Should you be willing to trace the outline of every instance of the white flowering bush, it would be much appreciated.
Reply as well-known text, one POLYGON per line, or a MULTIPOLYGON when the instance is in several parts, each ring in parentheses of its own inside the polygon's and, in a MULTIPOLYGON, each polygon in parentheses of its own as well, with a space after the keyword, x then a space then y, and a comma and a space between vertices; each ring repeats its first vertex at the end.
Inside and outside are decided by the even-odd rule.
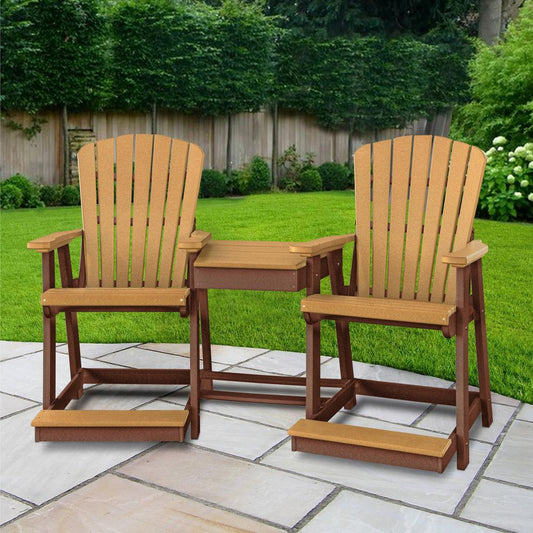
POLYGON ((482 184, 478 209, 478 215, 487 218, 506 221, 513 220, 533 220, 533 142, 529 142, 512 150, 508 151, 509 147, 504 146, 509 143, 504 136, 498 136, 493 139, 493 146, 485 153, 487 157, 487 166, 484 180, 482 184))

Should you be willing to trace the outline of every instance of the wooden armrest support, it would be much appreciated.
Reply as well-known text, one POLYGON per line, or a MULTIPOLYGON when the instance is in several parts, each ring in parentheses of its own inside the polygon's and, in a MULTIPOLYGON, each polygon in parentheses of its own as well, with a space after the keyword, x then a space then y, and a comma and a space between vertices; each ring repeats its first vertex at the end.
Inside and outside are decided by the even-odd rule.
POLYGON ((42 253, 50 252, 67 244, 74 239, 82 235, 82 229, 78 229, 74 230, 57 232, 43 237, 38 238, 27 243, 27 248, 42 253))
POLYGON ((442 257, 442 262, 457 268, 463 268, 482 258, 488 251, 488 246, 479 240, 475 240, 468 243, 464 248, 448 254, 442 257))
POLYGON ((211 240, 211 233, 200 230, 194 230, 190 236, 179 239, 178 244, 178 249, 184 249, 190 252, 195 252, 201 250, 205 245, 205 244, 211 240))
POLYGON ((292 243, 289 247, 289 252, 296 253, 305 257, 310 257, 325 253, 342 248, 347 243, 355 240, 355 234, 347 234, 345 235, 331 236, 319 238, 314 240, 298 243, 292 243))

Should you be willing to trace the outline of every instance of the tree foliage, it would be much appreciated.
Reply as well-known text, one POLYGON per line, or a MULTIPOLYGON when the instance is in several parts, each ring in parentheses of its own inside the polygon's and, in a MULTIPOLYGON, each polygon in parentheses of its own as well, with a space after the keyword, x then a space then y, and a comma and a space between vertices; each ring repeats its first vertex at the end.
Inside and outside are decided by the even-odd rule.
POLYGON ((105 28, 97 0, 5 0, 2 11, 2 62, 1 66, 2 104, 3 109, 20 109, 34 113, 46 107, 65 105, 75 109, 95 108, 101 104, 105 88, 105 77, 103 73, 105 28))
POLYGON ((527 0, 521 9, 519 16, 509 27, 501 42, 491 48, 480 43, 478 52, 471 64, 471 91, 472 101, 459 110, 455 117, 453 128, 454 135, 485 148, 490 147, 493 138, 502 135, 508 139, 511 145, 520 145, 533 140, 533 0, 527 0))

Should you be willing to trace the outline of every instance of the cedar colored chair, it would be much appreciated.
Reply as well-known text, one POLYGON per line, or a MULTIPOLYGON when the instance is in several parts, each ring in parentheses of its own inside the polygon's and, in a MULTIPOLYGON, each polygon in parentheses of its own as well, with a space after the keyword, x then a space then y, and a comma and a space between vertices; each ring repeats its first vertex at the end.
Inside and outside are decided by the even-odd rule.
POLYGON ((199 431, 198 401, 192 392, 186 410, 154 411, 101 411, 65 410, 70 401, 82 397, 84 384, 104 383, 141 384, 183 384, 199 380, 199 317, 197 297, 189 288, 186 274, 198 252, 211 237, 208 233, 194 230, 195 214, 203 163, 203 152, 197 145, 159 135, 136 134, 107 139, 85 145, 78 154, 83 229, 59 232, 30 242, 27 247, 42 254, 43 282, 42 304, 44 327, 44 376, 43 409, 33 421, 36 440, 104 440, 183 441, 190 422, 192 438, 197 438, 199 431), (82 368, 81 363, 77 318, 77 312, 110 312, 178 312, 183 317, 190 315, 190 378, 189 370, 82 368), (57 397, 55 382, 56 352, 56 315, 65 312, 71 381, 57 397), (79 277, 73 279, 68 242, 79 237, 83 238, 79 277), (59 260, 61 288, 55 288, 55 249, 59 260))
POLYGON ((300 420, 290 430, 294 450, 432 470, 442 472, 457 450, 457 469, 465 469, 469 462, 469 430, 481 412, 483 426, 488 427, 492 422, 481 260, 489 248, 479 240, 472 240, 472 228, 486 161, 484 153, 478 148, 437 136, 406 136, 362 146, 355 154, 356 243, 349 286, 334 283, 331 295, 312 295, 302 300, 301 306, 307 326, 306 420, 300 420), (320 398, 320 322, 329 319, 440 330, 447 339, 455 336, 456 358, 456 390, 359 379, 340 379, 341 390, 329 400, 320 398), (337 424, 327 422, 338 410, 358 394, 456 406, 456 427, 447 439, 337 424), (480 391, 468 391, 468 324, 474 320, 480 391))

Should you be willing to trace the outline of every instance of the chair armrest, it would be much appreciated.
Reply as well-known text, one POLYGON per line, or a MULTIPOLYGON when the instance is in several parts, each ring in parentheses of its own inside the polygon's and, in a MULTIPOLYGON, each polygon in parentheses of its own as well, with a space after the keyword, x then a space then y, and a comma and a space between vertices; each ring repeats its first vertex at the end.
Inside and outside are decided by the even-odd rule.
POLYGON ((470 242, 463 248, 459 250, 443 256, 441 260, 445 263, 457 268, 463 268, 482 258, 488 251, 488 246, 478 239, 470 242))
POLYGON ((296 253, 305 257, 311 257, 329 252, 335 250, 340 249, 347 243, 355 240, 355 234, 345 234, 347 235, 329 236, 320 238, 305 242, 297 243, 292 243, 289 247, 289 251, 292 253, 296 253))
POLYGON ((27 243, 27 248, 42 253, 50 252, 58 248, 68 244, 74 239, 82 235, 82 229, 78 229, 74 230, 57 232, 43 237, 38 238, 27 243))
POLYGON ((205 245, 205 244, 211 240, 211 233, 200 230, 194 230, 190 236, 181 238, 178 241, 178 248, 187 250, 189 252, 193 252, 200 251, 205 245))

